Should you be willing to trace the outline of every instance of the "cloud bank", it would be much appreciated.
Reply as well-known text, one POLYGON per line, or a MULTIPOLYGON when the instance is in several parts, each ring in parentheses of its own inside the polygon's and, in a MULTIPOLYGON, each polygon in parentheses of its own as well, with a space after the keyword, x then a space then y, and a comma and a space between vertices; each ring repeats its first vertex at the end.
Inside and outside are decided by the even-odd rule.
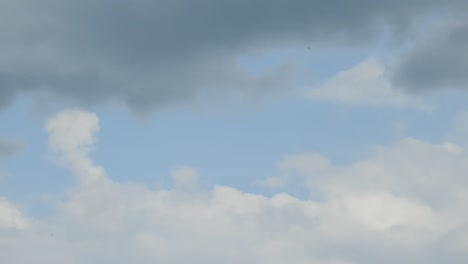
POLYGON ((288 172, 296 172, 311 192, 320 193, 320 199, 300 199, 281 192, 271 197, 245 192, 226 186, 216 186, 209 190, 185 188, 196 184, 198 175, 195 169, 187 167, 173 169, 172 175, 177 185, 172 189, 155 190, 137 183, 119 183, 114 181, 89 156, 99 130, 99 118, 93 113, 76 110, 67 110, 49 119, 45 127, 49 135, 49 147, 60 163, 71 170, 77 183, 68 193, 68 197, 55 208, 55 214, 44 220, 28 220, 20 210, 5 200, 0 200, 0 263, 104 263, 186 263, 188 259, 193 263, 313 263, 321 264, 380 263, 466 263, 468 238, 467 213, 463 210, 468 199, 468 182, 465 176, 468 162, 468 154, 463 146, 451 143, 433 144, 410 138, 404 139, 391 146, 377 148, 373 156, 345 167, 335 166, 332 161, 318 154, 304 154, 288 157, 278 164, 278 173, 286 175, 284 180, 290 180, 288 172))
MULTIPOLYGON (((4 40, 0 45, 0 106, 6 106, 21 94, 38 94, 69 99, 82 105, 91 105, 111 101, 121 102, 136 111, 148 111, 155 108, 175 105, 197 99, 201 96, 215 96, 239 93, 246 95, 253 93, 260 94, 276 89, 288 89, 291 84, 291 69, 286 65, 260 76, 248 74, 238 63, 238 57, 290 44, 330 44, 338 47, 365 44, 387 32, 400 37, 410 36, 416 22, 438 10, 466 10, 466 2, 457 0, 445 1, 426 1, 416 0, 391 2, 363 0, 344 3, 340 1, 307 1, 303 0, 287 1, 282 0, 226 1, 205 0, 196 2, 185 0, 169 1, 163 0, 153 1, 141 0, 131 1, 47 0, 39 2, 31 0, 9 0, 0 2, 0 30, 4 40)), ((464 84, 464 77, 458 73, 466 69, 466 58, 458 55, 453 63, 448 63, 453 54, 460 54, 465 40, 462 36, 452 43, 451 36, 466 32, 463 26, 438 38, 434 46, 422 45, 422 49, 417 48, 404 60, 396 75, 398 80, 416 87, 429 83, 433 86, 447 83, 464 84), (449 44, 452 49, 445 49, 445 44, 449 44)))

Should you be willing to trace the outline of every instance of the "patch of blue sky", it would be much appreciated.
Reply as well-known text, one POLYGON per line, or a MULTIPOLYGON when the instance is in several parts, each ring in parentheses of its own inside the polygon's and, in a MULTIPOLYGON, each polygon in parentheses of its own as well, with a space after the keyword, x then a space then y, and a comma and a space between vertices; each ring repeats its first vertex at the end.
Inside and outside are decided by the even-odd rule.
POLYGON ((192 166, 200 169, 201 178, 205 185, 223 184, 240 188, 244 190, 252 188, 252 183, 259 179, 275 174, 275 165, 286 155, 308 152, 319 153, 328 157, 338 164, 346 164, 368 155, 369 147, 378 144, 390 144, 395 138, 389 126, 400 116, 405 116, 404 111, 383 108, 378 111, 365 107, 360 108, 337 106, 325 103, 315 103, 299 98, 284 98, 266 104, 261 109, 252 107, 241 107, 237 113, 227 115, 222 112, 188 112, 176 110, 167 110, 152 116, 149 121, 137 124, 126 115, 121 115, 112 110, 100 112, 101 128, 97 149, 94 155, 98 164, 105 166, 112 178, 121 181, 143 181, 151 185, 162 179, 167 183, 169 169, 180 166, 192 166))
POLYGON ((8 139, 17 139, 24 142, 25 148, 14 156, 2 162, 0 166, 6 171, 4 177, 0 183, 0 195, 5 196, 17 203, 28 205, 28 211, 35 216, 40 216, 44 214, 50 206, 48 202, 52 196, 59 196, 60 192, 73 184, 72 178, 68 176, 66 172, 52 163, 47 154, 47 136, 43 131, 45 118, 33 119, 31 113, 31 98, 25 97, 20 97, 14 104, 4 111, 0 112, 0 135, 8 139))

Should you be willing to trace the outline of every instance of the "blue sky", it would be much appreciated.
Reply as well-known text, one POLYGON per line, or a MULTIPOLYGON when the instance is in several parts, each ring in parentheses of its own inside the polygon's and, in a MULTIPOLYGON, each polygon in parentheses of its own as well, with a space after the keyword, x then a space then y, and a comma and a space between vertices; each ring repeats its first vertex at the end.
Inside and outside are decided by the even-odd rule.
POLYGON ((329 264, 380 263, 465 263, 468 259, 468 214, 463 210, 468 200, 468 157, 467 60, 466 54, 468 23, 461 11, 468 5, 451 0, 444 4, 414 1, 397 1, 391 5, 358 0, 345 8, 341 2, 292 1, 287 12, 282 1, 228 1, 221 3, 208 1, 196 6, 183 1, 172 4, 162 1, 81 2, 72 0, 62 3, 47 0, 47 9, 29 1, 0 3, 0 30, 9 40, 0 45, 0 123, 0 263, 186 263, 188 258, 195 263, 306 263, 329 264), (15 29, 4 26, 5 22, 16 22, 15 29))
MULTIPOLYGON (((401 137, 410 136, 436 141, 441 139, 450 119, 461 106, 449 109, 448 105, 458 102, 453 98, 441 103, 446 106, 442 109, 430 114, 411 109, 401 109, 383 106, 370 107, 341 105, 333 102, 313 102, 294 94, 277 96, 257 101, 238 101, 222 106, 203 106, 203 102, 181 109, 175 108, 162 110, 136 120, 127 110, 117 106, 98 107, 95 111, 99 115, 101 130, 98 141, 92 154, 96 161, 108 170, 113 179, 120 182, 133 181, 143 182, 151 186, 160 183, 168 187, 172 186, 169 170, 181 166, 193 166, 203 172, 203 181, 206 189, 215 184, 224 184, 248 191, 265 192, 253 184, 258 180, 273 175, 275 171, 274 164, 285 156, 298 153, 314 152, 323 154, 338 164, 348 164, 367 156, 375 145, 387 145, 401 137), (392 127, 397 123, 405 125, 402 134, 397 134, 392 127)), ((47 137, 42 128, 47 116, 33 117, 31 99, 23 97, 2 114, 3 123, 12 124, 1 132, 7 137, 23 139, 28 147, 9 162, 8 172, 16 177, 9 177, 3 191, 18 198, 59 191, 72 183, 69 176, 47 156, 47 137), (35 183, 24 187, 24 180, 31 180, 35 183), (33 179, 30 174, 37 174, 33 179)), ((332 76, 333 71, 319 73, 327 77, 332 76)), ((260 67, 252 63, 252 71, 260 67)), ((258 60, 256 64, 262 64, 262 60, 258 60)))

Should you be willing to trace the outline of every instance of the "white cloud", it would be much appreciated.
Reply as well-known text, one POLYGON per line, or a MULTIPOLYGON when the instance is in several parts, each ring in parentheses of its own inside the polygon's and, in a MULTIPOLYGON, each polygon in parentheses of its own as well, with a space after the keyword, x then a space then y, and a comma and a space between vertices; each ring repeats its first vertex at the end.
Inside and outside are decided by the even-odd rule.
POLYGON ((94 165, 89 155, 92 145, 96 142, 95 134, 100 130, 99 125, 99 120, 96 114, 82 111, 76 109, 72 109, 60 113, 47 121, 45 129, 49 136, 49 149, 58 156, 63 164, 71 168, 78 181, 82 184, 92 184, 96 181, 105 180, 105 174, 103 169, 94 165))
POLYGON ((384 191, 413 198, 424 203, 433 206, 447 204, 468 188, 468 181, 465 176, 468 169, 468 154, 463 147, 450 143, 432 144, 412 138, 405 138, 390 146, 381 146, 376 148, 373 156, 367 159, 358 161, 348 166, 335 166, 331 164, 323 170, 317 170, 315 166, 308 168, 303 164, 314 164, 317 160, 316 155, 309 155, 293 156, 285 159, 282 163, 286 161, 290 164, 289 169, 296 170, 304 179, 311 190, 316 190, 328 195, 352 192, 384 191), (295 164, 290 162, 291 159, 302 161, 295 164))
POLYGON ((19 230, 24 229, 30 226, 29 222, 23 215, 20 210, 13 205, 4 197, 0 197, 0 231, 5 230, 19 230))
MULTIPOLYGON (((46 127, 50 135, 50 145, 73 172, 79 184, 69 192, 69 198, 58 207, 55 215, 32 229, 0 237, 0 263, 26 264, 31 262, 52 264, 59 263, 188 263, 302 263, 331 264, 378 263, 443 263, 446 259, 454 263, 465 263, 468 259, 466 232, 468 216, 464 209, 468 198, 466 174, 468 163, 468 155, 462 147, 451 144, 431 144, 413 139, 405 139, 391 146, 378 148, 373 156, 345 167, 336 166, 329 160, 317 154, 304 154, 286 158, 277 165, 280 174, 295 170, 311 190, 320 191, 324 197, 320 201, 300 199, 282 192, 270 197, 245 192, 226 186, 216 186, 211 190, 198 190, 191 192, 181 192, 177 189, 153 191, 143 185, 117 183, 108 178, 104 170, 93 163, 88 154, 99 127, 96 115, 75 110, 64 112, 49 120, 46 127), (462 230, 455 235, 449 235, 456 230, 462 230)), ((198 177, 195 168, 180 168, 173 171, 174 179, 181 184, 192 184, 198 177)))
POLYGON ((394 88, 390 80, 387 71, 386 66, 375 58, 372 57, 358 64, 349 69, 339 72, 332 78, 321 85, 308 90, 305 95, 312 100, 329 101, 352 105, 367 105, 374 106, 381 105, 403 107, 409 106, 426 111, 430 110, 429 106, 418 99, 407 94, 402 91, 394 88))

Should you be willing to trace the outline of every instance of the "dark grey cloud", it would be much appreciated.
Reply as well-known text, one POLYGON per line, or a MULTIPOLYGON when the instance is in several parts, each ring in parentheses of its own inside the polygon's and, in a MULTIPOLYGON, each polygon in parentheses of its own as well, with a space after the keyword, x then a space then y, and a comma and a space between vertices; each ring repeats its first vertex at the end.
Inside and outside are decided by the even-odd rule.
POLYGON ((3 158, 7 158, 12 156, 22 150, 24 146, 23 143, 22 143, 18 141, 10 141, 0 138, 0 159, 3 158))
POLYGON ((448 23, 443 25, 426 37, 417 42, 414 47, 402 55, 396 67, 393 78, 396 86, 404 88, 413 92, 425 92, 440 89, 468 89, 468 20, 448 23))
POLYGON ((290 0, 132 0, 46 0, 42 1, 26 0, 7 0, 0 3, 0 31, 2 38, 0 45, 0 106, 5 106, 18 94, 40 92, 71 99, 82 104, 91 104, 119 100, 137 110, 144 110, 182 102, 193 99, 201 93, 220 94, 235 92, 248 93, 262 93, 267 90, 285 88, 291 75, 291 71, 277 70, 263 76, 251 76, 236 63, 237 56, 264 49, 292 43, 325 43, 339 45, 351 45, 365 43, 379 35, 386 29, 400 35, 405 35, 415 20, 442 5, 456 5, 456 0, 446 2, 429 0, 385 1, 363 0, 350 1, 290 0))

